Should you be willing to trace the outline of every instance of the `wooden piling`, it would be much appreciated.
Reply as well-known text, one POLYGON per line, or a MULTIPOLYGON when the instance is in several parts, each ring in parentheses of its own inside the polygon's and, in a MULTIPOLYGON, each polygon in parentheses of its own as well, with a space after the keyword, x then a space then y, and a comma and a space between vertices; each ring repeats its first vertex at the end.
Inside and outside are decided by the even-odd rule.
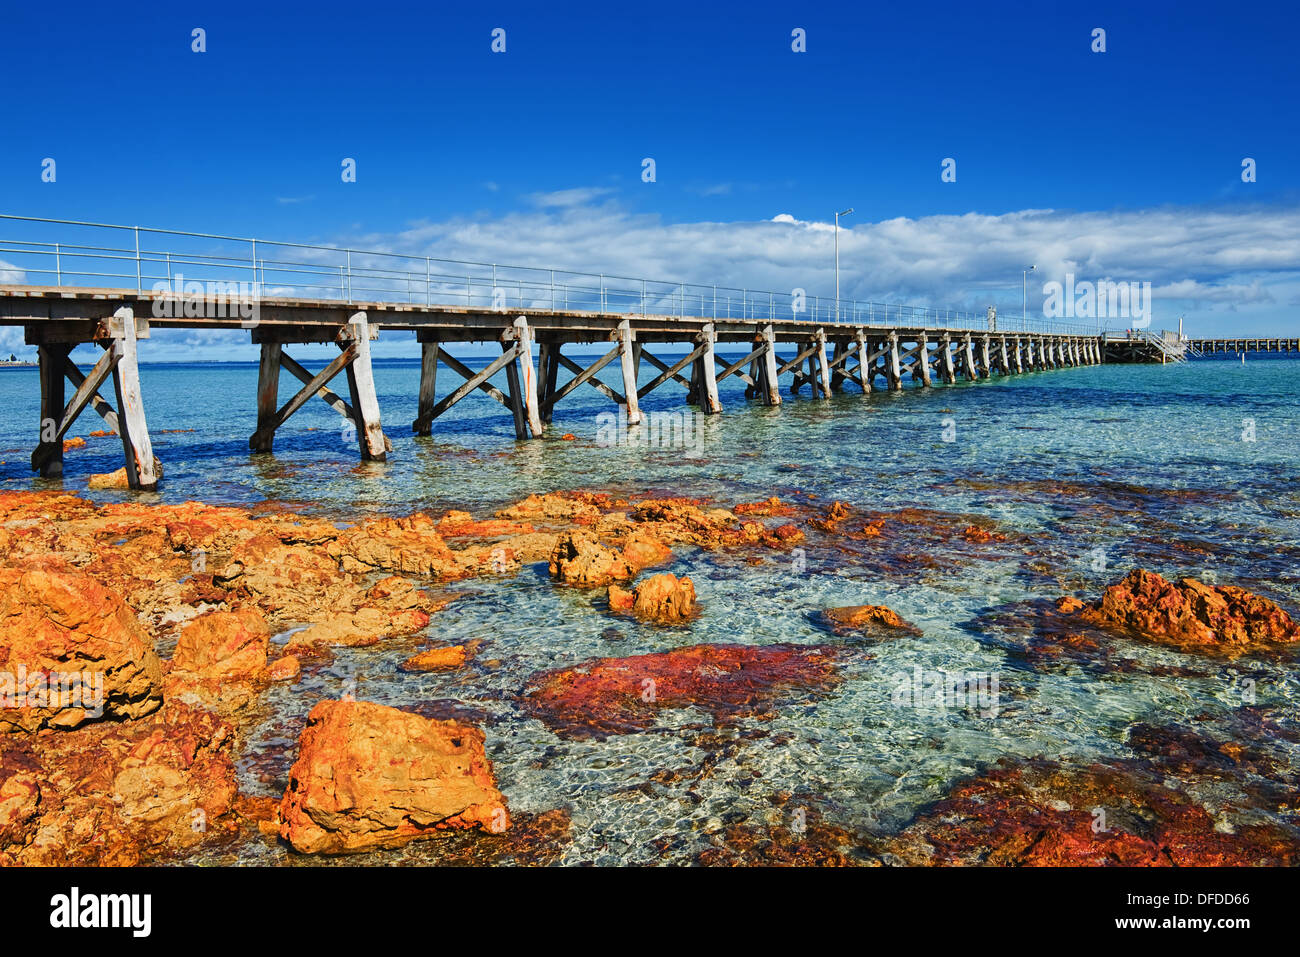
POLYGON ((638 425, 642 420, 637 393, 638 388, 634 346, 634 335, 631 329, 630 320, 624 319, 618 326, 619 357, 626 404, 627 425, 638 425))

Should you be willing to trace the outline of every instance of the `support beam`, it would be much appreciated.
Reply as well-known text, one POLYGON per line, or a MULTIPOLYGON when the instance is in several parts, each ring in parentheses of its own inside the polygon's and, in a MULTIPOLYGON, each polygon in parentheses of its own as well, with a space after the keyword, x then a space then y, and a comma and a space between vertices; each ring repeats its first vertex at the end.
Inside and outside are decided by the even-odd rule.
POLYGON ((587 384, 607 397, 617 405, 626 405, 627 401, 625 397, 598 379, 596 375, 618 355, 620 346, 616 344, 610 351, 585 370, 575 362, 557 351, 556 356, 560 364, 575 373, 575 379, 570 381, 566 386, 554 393, 553 405, 582 384, 587 384))
POLYGON ((421 342, 421 372, 418 395, 417 416, 412 425, 412 430, 416 435, 427 436, 431 435, 432 411, 436 401, 436 383, 441 345, 437 339, 432 338, 421 342))
POLYGON ((968 381, 977 381, 980 377, 975 365, 974 350, 972 336, 968 333, 963 336, 961 344, 962 368, 963 374, 968 381))
POLYGON ((257 392, 257 424, 254 436, 256 442, 250 441, 250 448, 253 453, 266 454, 271 452, 275 429, 271 424, 275 419, 279 405, 278 400, 279 375, 281 367, 282 344, 277 342, 263 342, 260 347, 261 351, 257 392))
POLYGON ((137 327, 133 309, 127 305, 116 310, 112 327, 115 337, 113 347, 119 350, 119 357, 113 371, 119 418, 119 433, 123 444, 129 488, 146 491, 155 491, 159 479, 155 472, 151 441, 146 422, 138 368, 137 327))
POLYGON ((777 370, 776 341, 773 326, 769 324, 762 328, 760 333, 765 344, 765 348, 761 370, 763 380, 760 384, 760 393, 766 406, 779 406, 782 402, 779 392, 779 376, 777 370))
MULTIPOLYGON (((482 370, 476 373, 464 366, 444 351, 442 357, 444 363, 464 377, 466 381, 433 406, 428 415, 429 422, 437 418, 474 390, 483 387, 493 375, 514 359, 514 343, 507 343, 507 349, 482 370)), ((494 397, 509 407, 509 401, 498 389, 490 388, 490 394, 495 393, 494 397)), ((421 427, 426 423, 418 418, 416 425, 421 427)))
POLYGON ((626 404, 627 424, 631 426, 639 424, 642 420, 637 392, 637 380, 634 351, 634 335, 631 329, 630 320, 626 319, 620 322, 618 329, 618 349, 626 404))
POLYGON ((824 331, 819 329, 815 336, 816 349, 815 353, 821 398, 829 399, 831 391, 831 384, 826 349, 826 337, 824 331))
POLYGON ((713 323, 706 323, 697 337, 702 351, 698 364, 701 392, 699 397, 702 410, 706 415, 719 414, 722 410, 719 398, 716 374, 715 351, 716 332, 713 323))
POLYGON ((40 393, 40 419, 38 425, 38 445, 32 456, 32 468, 39 471, 41 477, 54 478, 62 475, 63 457, 61 422, 66 418, 64 396, 65 367, 70 363, 68 357, 72 347, 71 343, 49 343, 38 346, 40 393))
MULTIPOLYGON (((93 368, 89 377, 77 376, 82 380, 69 404, 59 414, 59 418, 42 422, 42 439, 48 436, 52 420, 53 436, 47 441, 42 441, 32 456, 31 465, 44 476, 51 477, 61 472, 63 442, 65 435, 116 365, 119 357, 115 349, 107 349, 93 368), (46 467, 55 455, 60 472, 50 473, 46 471, 46 467)), ((64 355, 64 362, 69 366, 73 365, 64 355)), ((60 379, 60 397, 62 392, 60 379)))
POLYGON ((954 384, 956 380, 956 372, 952 352, 952 342, 950 334, 945 332, 940 341, 941 376, 946 384, 954 384))
POLYGON ((249 439, 250 450, 257 452, 271 451, 275 431, 311 398, 317 394, 326 384, 354 361, 357 351, 356 343, 339 343, 344 351, 315 376, 287 402, 272 414, 264 422, 259 415, 259 427, 249 439))
POLYGON ((862 328, 858 328, 856 332, 857 355, 858 359, 857 370, 857 376, 859 384, 864 394, 870 393, 873 389, 873 376, 871 368, 872 362, 868 355, 869 351, 868 341, 865 332, 862 328))
MULTIPOLYGON (((118 432, 118 416, 109 403, 105 400, 100 392, 96 391, 90 397, 89 404, 101 417, 113 432, 118 432)), ((65 365, 65 371, 68 379, 75 388, 80 388, 85 381, 85 377, 75 363, 68 359, 65 365)))
POLYGON ((888 386, 891 391, 903 391, 899 350, 899 345, 897 333, 891 332, 888 338, 887 373, 888 386))
MULTIPOLYGON (((930 388, 932 384, 932 374, 930 364, 931 359, 930 354, 928 336, 924 333, 919 333, 917 340, 917 360, 920 366, 922 388, 930 388)), ((917 378, 914 370, 913 379, 917 378)))
POLYGON ((699 358, 703 351, 703 346, 699 346, 671 367, 667 366, 648 352, 643 351, 643 356, 650 360, 657 366, 666 370, 645 386, 637 390, 638 398, 644 397, 670 378, 675 378, 682 382, 682 377, 676 375, 680 370, 689 364, 696 362, 699 358))
POLYGON ((526 317, 518 316, 514 323, 514 331, 518 342, 517 359, 526 422, 529 431, 534 438, 541 437, 544 428, 539 412, 537 390, 537 375, 532 356, 532 336, 526 317))
MULTIPOLYGON (((349 320, 346 333, 356 345, 355 358, 345 367, 349 386, 360 453, 363 461, 386 461, 386 438, 383 432, 371 362, 370 345, 370 329, 365 311, 353 315, 349 320)), ((346 349, 345 345, 340 341, 340 347, 346 349)))

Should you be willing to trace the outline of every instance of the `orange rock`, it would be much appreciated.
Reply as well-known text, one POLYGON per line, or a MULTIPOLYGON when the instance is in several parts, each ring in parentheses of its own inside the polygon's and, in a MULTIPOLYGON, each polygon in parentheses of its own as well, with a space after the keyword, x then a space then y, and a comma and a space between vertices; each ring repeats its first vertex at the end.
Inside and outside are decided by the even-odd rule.
POLYGON ((633 615, 644 620, 667 622, 677 622, 690 617, 695 610, 696 595, 693 583, 689 577, 678 578, 671 573, 662 573, 651 577, 637 584, 634 591, 633 615))
POLYGON ((574 441, 577 437, 572 433, 566 433, 560 437, 565 441, 574 441))
POLYGON ((664 564, 673 560, 673 551, 645 528, 635 528, 625 540, 622 549, 622 556, 629 566, 636 570, 664 564))
POLYGON ((1062 596, 1056 600, 1055 604, 1058 610, 1065 614, 1072 614, 1086 607, 1081 600, 1070 596, 1062 596))
POLYGON ((402 670, 420 672, 458 668, 464 666, 468 658, 466 646, 462 645, 430 649, 409 658, 401 666, 402 670))
POLYGON ((223 831, 222 818, 230 809, 236 793, 232 728, 213 714, 170 701, 151 715, 134 720, 100 722, 57 734, 10 736, 0 742, 0 858, 29 866, 132 865, 163 858, 168 852, 193 846, 223 831))
POLYGON ((86 443, 85 439, 80 437, 73 437, 73 438, 63 440, 63 448, 65 452, 71 449, 85 447, 86 443))
POLYGON ((551 577, 568 584, 583 587, 600 587, 614 581, 632 578, 636 570, 620 555, 599 543, 587 532, 575 530, 561 535, 551 556, 549 566, 551 577))
POLYGON ((88 433, 91 437, 104 437, 115 436, 118 434, 114 431, 100 430, 95 430, 88 433))
POLYGON ((280 835, 299 852, 335 854, 394 847, 450 829, 480 828, 491 833, 503 833, 510 823, 504 798, 495 786, 490 761, 485 757, 482 731, 455 721, 439 721, 373 703, 350 701, 323 701, 313 709, 300 739, 300 751, 279 809, 280 835))
POLYGON ((297 677, 301 669, 299 658, 293 655, 286 655, 269 665, 266 674, 267 680, 276 681, 291 680, 297 677))
POLYGON ((234 612, 210 611, 189 622, 181 631, 172 661, 173 671, 180 670, 211 680, 238 680, 255 678, 266 669, 270 630, 261 612, 254 608, 244 608, 234 612))
POLYGON ((617 612, 632 612, 635 602, 635 597, 634 593, 616 584, 610 584, 608 591, 608 601, 610 609, 617 612))
POLYGON ((23 569, 0 567, 0 700, 22 701, 20 707, 0 708, 0 731, 36 731, 44 727, 69 728, 103 717, 119 719, 137 718, 156 710, 162 702, 162 664, 153 649, 152 640, 123 599, 85 575, 64 566, 51 564, 23 569))
POLYGON ((782 502, 778 497, 773 496, 767 500, 760 502, 738 504, 733 510, 736 515, 752 515, 772 517, 794 515, 797 511, 794 507, 782 502))
POLYGON ((883 605, 861 605, 827 609, 822 614, 836 629, 891 630, 916 635, 921 634, 921 630, 904 619, 891 609, 883 605))
MULTIPOLYGON (((125 466, 113 472, 98 474, 91 474, 88 479, 87 488, 91 490, 128 490, 130 486, 125 466)), ((161 480, 163 476, 163 470, 161 462, 155 457, 153 461, 155 478, 161 480)))
POLYGON ((1133 633, 1156 641, 1206 650, 1243 650, 1255 645, 1300 642, 1300 627, 1287 612, 1271 601, 1236 586, 1212 586, 1187 577, 1175 585, 1157 574, 1136 568, 1120 582, 1109 587, 1099 603, 1082 612, 1083 617, 1101 627, 1133 633))

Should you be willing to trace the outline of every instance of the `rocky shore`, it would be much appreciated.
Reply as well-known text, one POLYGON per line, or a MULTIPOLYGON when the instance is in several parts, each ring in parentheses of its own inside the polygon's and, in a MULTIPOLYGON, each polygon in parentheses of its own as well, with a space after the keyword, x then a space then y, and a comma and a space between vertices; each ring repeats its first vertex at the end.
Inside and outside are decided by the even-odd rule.
MULTIPOLYGON (((821 643, 692 642, 692 622, 713 611, 693 578, 664 570, 676 561, 711 552, 751 564, 800 560, 795 550, 814 543, 880 580, 905 580, 1033 550, 1028 537, 986 518, 912 508, 886 512, 840 503, 764 501, 723 504, 678 497, 623 498, 598 492, 538 493, 484 518, 453 510, 442 515, 361 516, 346 525, 270 507, 257 511, 196 503, 98 505, 66 493, 0 492, 0 864, 139 864, 183 860, 199 846, 259 841, 304 858, 389 850, 418 841, 438 842, 449 862, 551 863, 571 834, 564 801, 541 813, 514 814, 493 773, 489 729, 465 715, 431 715, 375 702, 302 693, 297 744, 278 770, 289 782, 278 800, 241 793, 237 769, 271 688, 295 688, 343 648, 364 650, 402 639, 422 645, 400 665, 406 677, 465 671, 482 652, 475 643, 438 640, 437 618, 458 600, 457 583, 536 570, 587 601, 585 613, 663 630, 669 650, 598 658, 535 673, 511 692, 520 720, 539 722, 559 740, 592 743, 645 733, 673 712, 699 722, 701 747, 726 734, 759 735, 772 719, 839 693, 882 641, 924 640, 923 630, 880 603, 806 610, 825 634, 821 643)), ((1289 814, 1297 776, 1266 745, 1283 733, 1266 709, 1243 709, 1230 734, 1179 725, 1134 724, 1125 741, 1128 757, 1105 766, 1040 757, 1012 758, 978 771, 899 829, 875 830, 848 826, 815 800, 795 826, 783 815, 728 824, 722 841, 696 858, 702 864, 1271 864, 1300 862, 1298 831, 1275 821, 1224 820, 1170 780, 1250 781, 1243 808, 1289 814)), ((1099 595, 1000 607, 981 626, 990 643, 1042 670, 1068 663, 1136 668, 1139 649, 1162 646, 1186 655, 1189 674, 1202 661, 1295 654, 1300 626, 1280 605, 1243 589, 1134 569, 1099 595)), ((704 770, 662 769, 660 781, 704 770)))

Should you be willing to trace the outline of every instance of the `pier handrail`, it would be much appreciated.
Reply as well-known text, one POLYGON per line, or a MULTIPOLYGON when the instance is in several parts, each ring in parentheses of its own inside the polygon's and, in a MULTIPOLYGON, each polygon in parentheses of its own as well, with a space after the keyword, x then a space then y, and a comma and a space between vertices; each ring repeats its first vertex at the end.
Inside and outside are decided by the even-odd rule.
POLYGON ((1099 335, 1105 330, 1100 322, 1084 323, 1000 315, 991 321, 984 312, 821 296, 701 283, 679 282, 541 267, 447 259, 392 252, 145 227, 1 214, 0 221, 28 224, 32 235, 0 239, 0 284, 17 285, 20 274, 25 284, 136 289, 170 288, 182 276, 186 282, 248 284, 255 295, 347 301, 639 315, 754 321, 797 319, 831 324, 952 331, 997 331, 1052 335, 1099 335), (52 278, 52 283, 29 283, 32 276, 52 278), (127 240, 113 240, 111 231, 126 235, 127 240))

